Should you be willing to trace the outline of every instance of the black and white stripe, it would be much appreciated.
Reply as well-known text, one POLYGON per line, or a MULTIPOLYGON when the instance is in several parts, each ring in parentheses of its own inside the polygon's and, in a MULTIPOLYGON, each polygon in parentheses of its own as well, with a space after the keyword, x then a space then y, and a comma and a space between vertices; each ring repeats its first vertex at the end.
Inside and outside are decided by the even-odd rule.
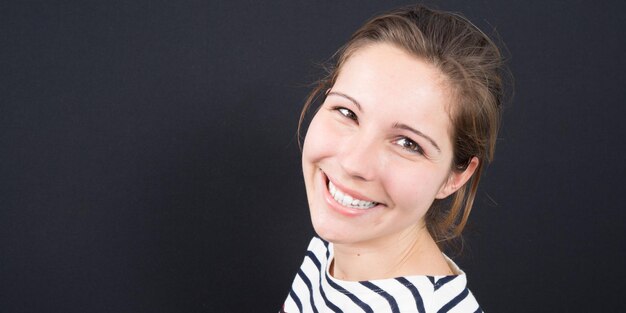
POLYGON ((328 274, 328 266, 332 258, 332 244, 314 236, 309 246, 305 258, 295 278, 284 306, 284 312, 289 313, 354 312, 379 313, 434 312, 441 313, 482 312, 477 302, 467 287, 465 274, 449 259, 450 264, 460 274, 448 276, 412 276, 370 281, 354 282, 337 280, 328 274))

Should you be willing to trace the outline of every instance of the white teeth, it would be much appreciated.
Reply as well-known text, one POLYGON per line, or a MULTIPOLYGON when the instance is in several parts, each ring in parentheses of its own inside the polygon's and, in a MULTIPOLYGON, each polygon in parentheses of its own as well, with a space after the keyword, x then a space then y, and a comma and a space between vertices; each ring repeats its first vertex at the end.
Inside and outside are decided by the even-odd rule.
POLYGON ((345 206, 351 206, 352 201, 353 199, 352 197, 348 195, 344 195, 342 199, 341 198, 341 203, 345 206))
POLYGON ((332 183, 328 183, 330 184, 328 185, 330 194, 334 197, 335 195, 336 190, 334 185, 332 183))
POLYGON ((337 189, 335 185, 329 180, 328 186, 330 194, 336 201, 344 206, 351 208, 362 209, 368 209, 373 207, 378 204, 375 202, 368 201, 357 199, 355 199, 350 196, 345 194, 337 189))

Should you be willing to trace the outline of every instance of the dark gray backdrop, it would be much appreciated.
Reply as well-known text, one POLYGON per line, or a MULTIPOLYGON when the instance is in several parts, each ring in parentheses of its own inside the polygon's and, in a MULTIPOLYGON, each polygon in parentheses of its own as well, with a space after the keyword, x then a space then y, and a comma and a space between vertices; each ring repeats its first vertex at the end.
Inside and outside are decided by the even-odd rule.
MULTIPOLYGON (((283 302, 312 232, 300 172, 299 150, 295 133, 299 109, 310 84, 319 72, 313 64, 327 59, 366 18, 409 1, 236 1, 232 2, 176 1, 26 2, 0 3, 0 312, 275 312, 283 302)), ((616 312, 626 308, 621 288, 624 280, 624 156, 624 30, 626 26, 622 2, 544 1, 485 1, 435 1, 440 9, 460 11, 488 32, 495 27, 508 48, 509 64, 516 80, 515 101, 507 106, 495 163, 488 169, 467 231, 468 247, 458 261, 468 274, 471 289, 488 312, 616 312)))

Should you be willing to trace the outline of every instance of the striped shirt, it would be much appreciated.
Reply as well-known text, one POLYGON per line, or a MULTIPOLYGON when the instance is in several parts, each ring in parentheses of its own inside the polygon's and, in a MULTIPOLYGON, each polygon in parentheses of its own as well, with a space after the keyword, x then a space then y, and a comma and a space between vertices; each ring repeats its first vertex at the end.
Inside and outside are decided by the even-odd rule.
POLYGON ((306 256, 293 282, 291 289, 281 312, 291 313, 354 312, 396 313, 403 312, 438 312, 482 312, 476 300, 466 285, 466 276, 453 261, 446 257, 450 267, 459 275, 439 276, 430 276, 420 275, 368 281, 344 281, 333 278, 329 273, 329 266, 333 258, 333 245, 315 236, 310 242, 306 256))

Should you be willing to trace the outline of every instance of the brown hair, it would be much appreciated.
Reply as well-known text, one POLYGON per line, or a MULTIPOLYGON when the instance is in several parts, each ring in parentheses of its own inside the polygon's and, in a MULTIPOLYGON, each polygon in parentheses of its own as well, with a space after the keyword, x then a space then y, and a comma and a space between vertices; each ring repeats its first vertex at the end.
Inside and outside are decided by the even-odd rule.
POLYGON ((486 35, 470 22, 458 14, 433 10, 419 5, 395 10, 373 18, 356 31, 348 42, 335 53, 333 64, 328 67, 328 74, 318 82, 307 98, 300 116, 298 132, 308 110, 317 99, 333 86, 344 63, 357 50, 365 45, 376 43, 386 43, 391 44, 433 65, 443 73, 451 87, 454 101, 448 111, 450 115, 453 127, 452 135, 454 150, 452 169, 458 171, 464 171, 473 157, 478 157, 479 163, 472 178, 452 195, 450 199, 435 201, 426 214, 426 224, 430 233, 440 246, 459 237, 466 223, 474 201, 481 174, 487 161, 492 161, 500 119, 501 104, 503 96, 503 62, 499 49, 486 35))

